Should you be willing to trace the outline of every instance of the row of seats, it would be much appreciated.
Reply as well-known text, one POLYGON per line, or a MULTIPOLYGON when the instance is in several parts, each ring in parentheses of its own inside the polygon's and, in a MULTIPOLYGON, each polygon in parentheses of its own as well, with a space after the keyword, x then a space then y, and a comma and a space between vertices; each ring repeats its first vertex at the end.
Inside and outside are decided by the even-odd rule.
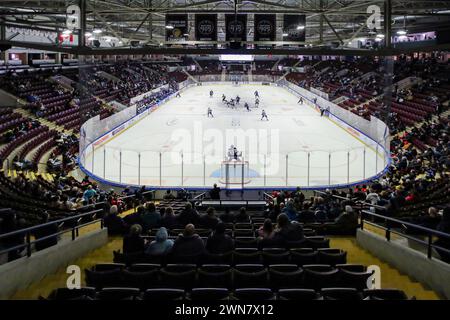
POLYGON ((202 255, 188 256, 174 256, 170 255, 164 256, 152 256, 139 253, 133 254, 122 254, 118 252, 114 251, 114 262, 119 263, 123 263, 129 265, 135 263, 156 263, 165 265, 171 263, 191 263, 199 265, 206 263, 221 263, 233 265, 242 264, 264 264, 264 265, 284 263, 295 264, 301 266, 307 264, 315 264, 317 263, 335 265, 347 263, 347 252, 339 249, 331 248, 314 250, 311 248, 297 248, 287 250, 283 248, 266 248, 259 250, 256 248, 235 248, 234 250, 226 253, 218 254, 206 253, 202 255))
POLYGON ((137 288, 123 288, 117 287, 107 288, 97 291, 93 288, 89 287, 83 287, 83 288, 71 290, 67 288, 59 288, 55 290, 48 296, 47 300, 105 300, 109 301, 120 300, 135 300, 158 301, 182 300, 203 301, 230 300, 250 300, 254 301, 269 300, 295 300, 299 301, 318 300, 404 300, 408 299, 404 292, 396 289, 367 289, 361 292, 353 288, 324 288, 318 291, 311 289, 281 289, 276 292, 268 288, 241 288, 231 291, 225 288, 194 288, 188 292, 182 289, 174 288, 156 288, 148 289, 142 292, 137 288))
POLYGON ((271 264, 267 266, 260 264, 240 264, 233 266, 226 264, 204 264, 200 266, 193 264, 168 264, 164 266, 157 264, 135 264, 128 267, 118 264, 99 264, 90 269, 85 269, 86 284, 98 289, 106 287, 137 287, 142 289, 158 287, 173 287, 187 290, 196 287, 217 287, 232 288, 255 287, 265 287, 273 289, 292 288, 301 288, 320 289, 326 287, 339 287, 354 288, 362 290, 368 287, 368 282, 373 273, 363 265, 343 264, 334 266, 323 264, 315 264, 299 266, 294 264, 271 264))

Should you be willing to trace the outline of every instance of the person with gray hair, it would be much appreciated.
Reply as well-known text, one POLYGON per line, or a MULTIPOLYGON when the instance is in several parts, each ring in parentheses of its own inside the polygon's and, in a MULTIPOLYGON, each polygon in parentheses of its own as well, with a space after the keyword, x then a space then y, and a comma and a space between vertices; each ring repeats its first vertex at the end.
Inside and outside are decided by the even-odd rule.
POLYGON ((118 216, 118 206, 114 205, 110 207, 109 213, 104 219, 104 225, 108 230, 108 235, 120 235, 124 233, 125 229, 125 224, 122 218, 118 216))

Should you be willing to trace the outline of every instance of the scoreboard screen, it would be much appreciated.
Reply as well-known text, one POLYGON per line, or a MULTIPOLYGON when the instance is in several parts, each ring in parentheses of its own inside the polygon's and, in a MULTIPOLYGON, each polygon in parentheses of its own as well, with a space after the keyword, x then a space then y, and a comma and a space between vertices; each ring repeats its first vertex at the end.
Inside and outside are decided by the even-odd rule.
POLYGON ((254 56, 252 55, 247 55, 229 54, 224 54, 219 56, 220 61, 237 61, 235 62, 244 61, 254 61, 254 56))

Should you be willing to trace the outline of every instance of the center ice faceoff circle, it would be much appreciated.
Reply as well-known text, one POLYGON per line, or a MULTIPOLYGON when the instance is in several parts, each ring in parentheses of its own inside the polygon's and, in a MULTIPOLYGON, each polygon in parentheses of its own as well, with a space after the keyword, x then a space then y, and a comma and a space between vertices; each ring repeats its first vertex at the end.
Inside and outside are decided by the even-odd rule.
MULTIPOLYGON (((383 154, 378 153, 320 114, 308 103, 298 104, 298 97, 281 87, 250 84, 237 86, 223 84, 192 86, 181 93, 181 97, 174 97, 136 124, 95 151, 93 165, 87 169, 105 180, 127 184, 135 184, 138 180, 141 184, 170 187, 201 187, 220 182, 222 164, 226 157, 226 152, 230 145, 236 146, 242 153, 244 161, 248 162, 248 187, 291 186, 317 186, 349 183, 363 180, 375 175, 384 168, 383 154), (227 104, 232 98, 235 106, 227 104), (257 90, 259 97, 254 97, 257 90)), ((86 164, 91 161, 87 155, 86 164)))

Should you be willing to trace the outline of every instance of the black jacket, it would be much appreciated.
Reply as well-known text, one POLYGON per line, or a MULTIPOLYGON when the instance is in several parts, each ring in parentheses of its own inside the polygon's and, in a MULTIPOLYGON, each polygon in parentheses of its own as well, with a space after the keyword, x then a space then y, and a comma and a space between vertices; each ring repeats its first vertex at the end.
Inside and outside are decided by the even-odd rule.
POLYGON ((203 241, 198 234, 194 234, 194 235, 187 237, 183 235, 179 235, 179 237, 175 241, 174 245, 172 249, 172 257, 176 259, 176 257, 181 257, 201 255, 205 252, 205 247, 203 241))
POLYGON ((274 241, 282 243, 286 243, 288 241, 298 241, 303 239, 304 237, 303 233, 303 229, 301 225, 297 223, 289 223, 288 225, 276 231, 275 230, 274 241))
POLYGON ((125 254, 143 252, 144 250, 144 239, 137 235, 125 235, 123 239, 123 253, 125 254))
POLYGON ((209 253, 218 254, 220 254, 228 252, 233 250, 234 248, 234 242, 232 238, 225 234, 218 234, 214 233, 208 237, 206 245, 206 248, 209 253))

